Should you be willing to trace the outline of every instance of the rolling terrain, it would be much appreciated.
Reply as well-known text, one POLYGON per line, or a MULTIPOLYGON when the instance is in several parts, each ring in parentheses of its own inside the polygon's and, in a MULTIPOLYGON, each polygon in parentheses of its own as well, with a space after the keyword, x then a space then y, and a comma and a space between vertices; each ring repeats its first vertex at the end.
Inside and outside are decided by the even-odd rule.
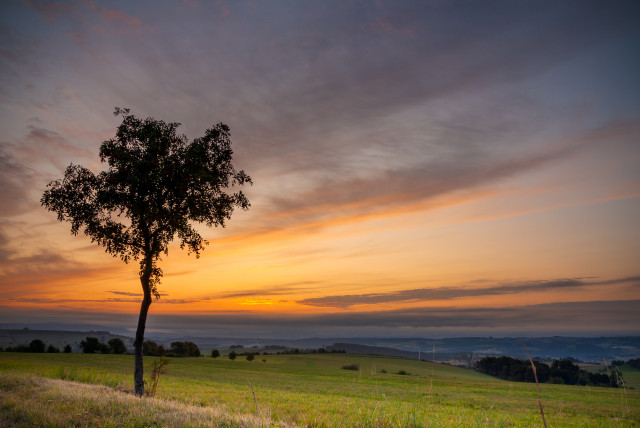
MULTIPOLYGON (((30 426, 36 425, 117 426, 364 426, 542 426, 535 384, 502 381, 473 371, 446 365, 399 358, 338 354, 260 355, 250 362, 243 358, 170 358, 167 374, 161 376, 156 398, 137 400, 132 395, 133 356, 127 355, 47 354, 23 354, 0 352, 0 403, 5 425, 30 426)), ((640 390, 543 384, 540 389, 548 426, 638 426, 640 422, 640 390)), ((147 377, 154 357, 145 357, 147 377)))
MULTIPOLYGON (((260 349, 271 347, 282 347, 282 349, 305 349, 322 347, 344 350, 350 353, 393 356, 451 363, 468 366, 470 360, 476 360, 486 356, 499 356, 503 355, 522 359, 526 358, 522 345, 526 345, 532 356, 541 360, 550 360, 570 357, 586 362, 602 363, 603 361, 624 360, 640 357, 640 336, 604 337, 470 337, 431 339, 419 338, 364 338, 360 337, 340 338, 336 337, 295 339, 287 338, 259 338, 203 337, 160 335, 147 335, 147 339, 153 340, 168 348, 171 342, 188 340, 197 344, 204 353, 208 353, 212 348, 225 349, 233 345, 242 345, 247 349, 255 346, 260 349)), ((133 338, 104 331, 69 331, 21 328, 23 329, 0 329, 0 347, 28 345, 31 340, 38 339, 61 348, 66 344, 71 344, 74 352, 80 352, 79 343, 87 336, 97 337, 103 344, 113 338, 120 338, 132 353, 133 338)))

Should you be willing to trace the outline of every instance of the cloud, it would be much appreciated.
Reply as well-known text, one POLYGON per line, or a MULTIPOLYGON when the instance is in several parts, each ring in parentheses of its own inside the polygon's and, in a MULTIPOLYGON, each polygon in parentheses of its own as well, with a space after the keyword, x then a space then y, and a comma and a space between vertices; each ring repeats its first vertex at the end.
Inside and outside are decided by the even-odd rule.
POLYGON ((62 170, 67 166, 69 157, 87 158, 92 156, 92 152, 88 149, 76 146, 70 142, 62 135, 54 131, 39 126, 29 125, 27 134, 15 143, 0 142, 0 187, 2 191, 0 195, 0 216, 4 218, 11 217, 38 209, 40 196, 46 185, 51 179, 45 168, 45 163, 52 163, 57 169, 62 170))
POLYGON ((26 196, 32 185, 34 179, 37 175, 33 169, 19 162, 17 158, 9 151, 10 146, 5 143, 0 143, 0 189, 3 189, 0 193, 0 217, 12 217, 30 210, 34 207, 33 201, 29 200, 26 196))
POLYGON ((636 276, 607 280, 589 280, 589 278, 569 278, 509 283, 486 287, 452 287, 424 288, 403 290, 386 293, 374 293, 350 295, 341 295, 310 298, 297 301, 298 304, 321 307, 346 308, 356 305, 378 304, 383 303, 419 301, 450 300, 469 297, 516 294, 520 293, 541 292, 607 285, 628 283, 635 287, 640 289, 640 276, 636 276))
POLYGON ((263 206, 267 211, 258 227, 272 232, 282 228, 293 228, 305 225, 317 227, 334 222, 359 220, 374 217, 388 216, 428 208, 429 203, 440 197, 478 190, 502 180, 537 170, 570 157, 581 148, 580 144, 562 144, 509 158, 499 158, 489 155, 467 153, 454 159, 440 158, 422 163, 378 171, 364 176, 335 174, 332 178, 320 179, 310 184, 309 188, 290 193, 286 192, 262 197, 263 206))
POLYGON ((13 29, 0 22, 0 64, 2 71, 0 74, 0 93, 6 96, 12 89, 18 89, 9 87, 15 79, 28 75, 29 77, 41 75, 42 69, 32 58, 38 54, 39 41, 35 38, 24 33, 18 29, 13 29))
POLYGON ((130 292, 116 291, 111 290, 107 292, 114 294, 124 296, 141 297, 144 295, 141 293, 134 293, 130 292))
POLYGON ((0 271, 3 292, 5 296, 19 294, 23 294, 25 290, 45 286, 49 287, 61 282, 83 281, 95 277, 105 277, 114 272, 113 265, 109 266, 93 264, 87 264, 77 261, 51 249, 32 249, 33 253, 25 255, 23 251, 19 251, 8 245, 2 245, 0 251, 2 267, 0 271))
MULTIPOLYGON (((23 298, 12 298, 4 299, 5 302, 22 303, 57 306, 63 304, 94 303, 141 303, 142 294, 139 298, 116 298, 94 299, 58 298, 60 299, 31 297, 23 298)), ((153 302, 164 304, 185 304, 202 302, 204 300, 198 299, 160 299, 153 302)))
MULTIPOLYGON (((83 298, 52 298, 30 297, 6 297, 0 300, 7 302, 35 304, 55 307, 62 304, 97 303, 140 303, 143 294, 139 293, 110 290, 106 292, 124 297, 93 298, 89 299, 83 298)), ((167 304, 182 304, 197 303, 210 300, 208 299, 171 299, 165 298, 169 295, 165 293, 160 293, 161 298, 153 301, 156 303, 167 304)), ((60 262, 66 262, 66 260, 61 259, 60 262)))
POLYGON ((75 5, 71 2, 40 0, 28 0, 24 2, 26 4, 40 13, 47 19, 56 19, 67 14, 72 13, 77 10, 75 5))
MULTIPOLYGON (((370 312, 348 312, 300 315, 284 314, 262 314, 253 312, 178 314, 150 314, 146 324, 149 329, 171 332, 177 335, 220 337, 280 337, 284 338, 317 337, 395 337, 474 336, 591 335, 639 335, 640 315, 637 310, 640 300, 620 301, 561 302, 557 303, 499 308, 474 307, 470 308, 434 308, 430 307, 370 312)), ((109 325, 110 329, 131 330, 135 327, 135 314, 120 314, 115 318, 111 312, 62 310, 44 308, 34 311, 8 306, 0 307, 0 322, 17 322, 30 323, 47 322, 109 325)))
MULTIPOLYGON (((317 136, 313 144, 330 148, 336 134, 353 127, 373 126, 385 117, 429 102, 464 93, 481 91, 542 73, 635 25, 622 9, 599 7, 593 2, 578 15, 567 5, 547 4, 534 8, 501 2, 498 8, 475 5, 463 10, 448 4, 426 6, 418 2, 391 2, 379 7, 355 4, 332 7, 328 5, 312 7, 304 4, 285 11, 265 6, 258 12, 272 18, 273 26, 260 25, 253 29, 256 51, 246 52, 259 67, 259 78, 248 82, 258 96, 268 94, 269 100, 253 99, 262 116, 268 117, 258 135, 270 135, 278 141, 269 147, 275 156, 291 154, 290 147, 299 149, 298 140, 317 136), (394 28, 402 28, 405 32, 399 35, 370 29, 382 20, 394 28)), ((244 86, 235 82, 239 77, 230 76, 230 88, 244 86)), ((241 29, 246 21, 237 22, 241 29)))
POLYGON ((256 289, 242 290, 244 291, 225 293, 211 298, 211 300, 216 299, 236 298, 241 297, 271 296, 286 295, 300 291, 307 292, 311 289, 318 289, 323 283, 319 281, 299 281, 301 282, 296 282, 284 284, 277 286, 267 286, 256 289))
POLYGON ((85 148, 75 146, 59 133, 39 126, 29 125, 27 134, 16 143, 0 142, 0 187, 2 191, 0 195, 0 216, 5 218, 14 216, 38 209, 40 193, 50 179, 48 174, 43 170, 42 162, 50 162, 62 171, 66 166, 70 156, 85 158, 92 156, 92 152, 85 148))
MULTIPOLYGON (((117 295, 135 297, 141 298, 143 297, 143 293, 137 293, 120 291, 110 290, 109 289, 108 293, 116 294, 117 295)), ((164 293, 159 293, 160 296, 168 296, 168 294, 164 293)))
POLYGON ((79 157, 89 157, 95 154, 85 148, 75 146, 69 142, 65 137, 54 131, 32 125, 28 126, 29 131, 25 139, 26 142, 34 146, 33 151, 30 153, 31 157, 35 157, 35 150, 41 150, 45 147, 50 147, 57 151, 61 151, 67 155, 71 155, 79 157))
POLYGON ((114 29, 128 35, 135 34, 152 28, 148 25, 143 23, 140 18, 130 15, 122 10, 116 9, 107 9, 90 0, 80 0, 68 2, 41 0, 27 0, 25 3, 40 14, 47 20, 69 20, 74 23, 75 28, 72 38, 82 37, 82 33, 89 30, 97 34, 103 34, 110 29, 114 29))
POLYGON ((62 298, 58 299, 42 298, 28 297, 30 298, 17 298, 5 299, 9 302, 24 303, 36 304, 41 305, 55 305, 71 303, 115 303, 132 302, 139 303, 140 299, 111 298, 107 299, 84 299, 62 298))

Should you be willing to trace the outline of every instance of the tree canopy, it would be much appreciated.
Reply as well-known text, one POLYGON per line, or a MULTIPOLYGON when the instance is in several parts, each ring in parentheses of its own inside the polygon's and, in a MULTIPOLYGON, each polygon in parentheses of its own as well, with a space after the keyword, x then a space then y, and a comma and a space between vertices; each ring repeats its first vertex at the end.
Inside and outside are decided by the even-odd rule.
POLYGON ((85 167, 71 164, 67 167, 64 178, 50 183, 41 200, 41 204, 58 215, 58 220, 71 222, 71 232, 75 235, 81 230, 95 242, 105 247, 105 251, 125 261, 140 259, 141 277, 148 268, 152 295, 159 297, 158 288, 162 272, 157 263, 162 253, 168 254, 168 246, 177 234, 181 248, 186 247, 198 257, 206 243, 191 222, 203 223, 209 226, 224 226, 236 207, 246 210, 250 205, 242 190, 229 194, 223 189, 251 182, 251 178, 242 171, 236 171, 232 165, 232 153, 229 127, 221 122, 206 130, 205 135, 188 143, 186 136, 177 134, 178 123, 169 123, 151 118, 142 120, 129 113, 129 109, 117 108, 114 114, 123 118, 114 138, 102 143, 99 154, 101 162, 107 162, 108 169, 96 175, 85 167))
POLYGON ((117 338, 113 338, 108 341, 108 346, 111 353, 116 354, 123 354, 127 352, 126 346, 122 340, 123 339, 117 338))
POLYGON ((84 353, 97 353, 104 354, 109 353, 109 347, 105 344, 100 342, 97 337, 87 337, 81 341, 80 346, 84 353))

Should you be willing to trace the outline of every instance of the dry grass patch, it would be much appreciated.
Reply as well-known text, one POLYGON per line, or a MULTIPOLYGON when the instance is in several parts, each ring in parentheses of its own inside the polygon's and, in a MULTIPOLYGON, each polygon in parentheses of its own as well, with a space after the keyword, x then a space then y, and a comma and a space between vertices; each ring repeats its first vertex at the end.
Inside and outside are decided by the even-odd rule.
POLYGON ((87 427, 231 427, 283 427, 288 425, 270 420, 266 414, 260 417, 254 415, 234 413, 223 407, 202 407, 154 398, 138 398, 131 394, 100 385, 85 384, 69 381, 11 374, 0 374, 0 426, 64 426, 87 427))

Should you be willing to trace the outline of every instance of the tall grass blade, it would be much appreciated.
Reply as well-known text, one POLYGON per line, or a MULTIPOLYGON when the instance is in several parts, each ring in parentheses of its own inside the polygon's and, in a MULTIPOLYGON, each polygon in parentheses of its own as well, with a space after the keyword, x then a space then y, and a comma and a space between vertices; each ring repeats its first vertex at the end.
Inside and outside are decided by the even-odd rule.
POLYGON ((536 384, 537 390, 538 401, 541 415, 542 416, 543 424, 545 428, 547 427, 546 421, 542 404, 540 394, 539 384, 535 365, 528 352, 526 345, 523 345, 524 349, 529 360, 531 364, 536 384))

